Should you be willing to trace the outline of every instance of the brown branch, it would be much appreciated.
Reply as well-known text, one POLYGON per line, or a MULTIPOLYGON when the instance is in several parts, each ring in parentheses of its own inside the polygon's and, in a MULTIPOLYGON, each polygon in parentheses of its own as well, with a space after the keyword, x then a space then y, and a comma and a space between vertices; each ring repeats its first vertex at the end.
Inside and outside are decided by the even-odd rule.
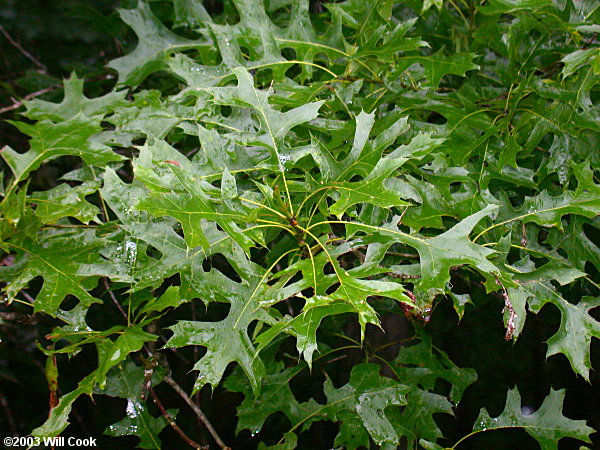
POLYGON ((0 108, 0 114, 1 114, 17 109, 23 105, 23 103, 27 101, 42 95, 46 93, 51 92, 61 87, 63 84, 53 85, 48 87, 26 95, 23 99, 19 101, 15 101, 12 105, 4 107, 5 108, 0 108))
POLYGON ((419 255, 410 253, 394 252, 386 252, 386 254, 394 256, 397 256, 405 258, 419 258, 419 255))
MULTIPOLYGON (((40 90, 36 91, 25 96, 19 102, 13 99, 14 103, 11 105, 1 108, 0 109, 0 114, 1 114, 17 109, 23 105, 23 103, 27 101, 42 95, 46 93, 51 92, 58 89, 63 87, 62 83, 56 84, 40 90)), ((103 75, 89 79, 89 81, 95 81, 109 79, 114 78, 114 75, 106 74, 108 75, 103 75)))
POLYGON ((20 292, 23 297, 30 303, 33 304, 35 301, 35 299, 26 292, 27 291, 21 290, 20 292))
POLYGON ((4 28, 1 24, 0 27, 0 31, 10 43, 12 45, 20 51, 23 55, 34 63, 42 72, 47 73, 47 67, 37 59, 30 53, 23 48, 17 41, 13 39, 10 35, 4 28))
POLYGON ((506 289, 498 277, 495 282, 502 287, 502 297, 504 301, 505 306, 503 309, 503 314, 507 309, 509 313, 509 317, 507 321, 506 328, 505 340, 508 341, 512 339, 516 326, 514 321, 517 315, 511 302, 506 289))
POLYGON ((1 405, 8 423, 11 435, 15 437, 19 437, 19 433, 11 410, 7 400, 4 396, 0 390, 0 405, 1 405))
POLYGON ((164 382, 165 381, 173 388, 195 413, 199 420, 205 426, 221 449, 226 450, 231 450, 222 440, 206 416, 203 412, 189 397, 185 391, 174 379, 167 375, 164 378, 164 382))
POLYGON ((38 318, 33 315, 16 312, 0 312, 0 320, 16 322, 28 325, 34 325, 38 322, 38 318))
POLYGON ((168 421, 171 426, 180 436, 187 444, 196 449, 201 450, 208 450, 208 447, 202 446, 190 438, 184 433, 164 407, 157 396, 154 390, 150 386, 149 391, 156 405, 165 419, 168 421))
POLYGON ((111 299, 118 309, 123 317, 126 319, 128 324, 129 324, 129 318, 127 314, 123 309, 121 305, 112 291, 107 277, 103 277, 102 280, 107 293, 108 293, 111 299))
POLYGON ((421 278, 421 275, 413 275, 402 273, 388 272, 385 274, 393 278, 404 279, 417 279, 421 278))

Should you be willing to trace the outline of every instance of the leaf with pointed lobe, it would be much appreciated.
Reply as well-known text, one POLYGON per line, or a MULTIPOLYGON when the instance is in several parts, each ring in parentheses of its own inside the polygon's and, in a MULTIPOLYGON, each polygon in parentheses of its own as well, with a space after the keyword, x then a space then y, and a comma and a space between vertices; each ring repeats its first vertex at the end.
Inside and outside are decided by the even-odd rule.
POLYGON ((64 217, 73 217, 79 220, 83 223, 98 222, 99 208, 87 201, 85 197, 96 192, 100 185, 98 182, 85 182, 79 186, 71 187, 65 183, 47 191, 34 192, 29 199, 29 201, 36 204, 35 213, 42 223, 47 224, 54 223, 64 217))
POLYGON ((276 167, 282 164, 282 154, 285 148, 284 139, 292 128, 316 118, 323 101, 313 102, 285 112, 276 111, 269 103, 269 98, 272 94, 272 89, 265 91, 257 89, 254 85, 254 81, 249 72, 242 68, 232 69, 237 78, 239 84, 235 87, 206 88, 213 96, 213 100, 216 104, 249 108, 255 112, 261 125, 261 129, 256 131, 256 142, 265 146, 271 153, 271 157, 276 167))
POLYGON ((429 56, 409 55, 400 57, 395 72, 399 75, 413 64, 420 64, 424 69, 424 74, 426 81, 422 84, 426 87, 437 88, 444 76, 450 74, 464 77, 468 71, 480 69, 480 66, 472 62, 476 55, 473 53, 456 53, 450 56, 444 56, 441 50, 429 56))
MULTIPOLYGON (((153 417, 149 412, 144 402, 137 399, 129 398, 126 408, 126 415, 123 419, 108 426, 103 433, 110 436, 137 436, 140 440, 136 447, 144 449, 162 449, 164 445, 159 437, 159 433, 169 424, 167 420, 164 416, 153 417)), ((173 409, 169 409, 167 412, 171 418, 175 419, 179 410, 173 409)))
POLYGON ((364 231, 368 233, 377 233, 380 242, 401 242, 416 249, 420 257, 421 277, 416 283, 422 290, 443 290, 446 283, 450 278, 449 270, 454 266, 463 265, 470 265, 489 277, 500 270, 486 258, 495 252, 487 248, 473 243, 468 237, 472 230, 483 217, 488 216, 499 208, 495 205, 488 205, 486 208, 466 218, 446 232, 431 238, 420 237, 399 231, 396 225, 398 221, 397 218, 388 224, 381 227, 374 227, 355 222, 346 222, 346 226, 349 232, 364 231))
POLYGON ((591 218, 600 214, 600 186, 593 181, 593 172, 588 163, 583 163, 574 167, 578 183, 576 190, 564 190, 561 195, 553 196, 544 191, 533 197, 527 197, 520 208, 516 210, 502 208, 499 212, 498 220, 502 223, 510 223, 516 220, 524 222, 533 222, 545 226, 562 228, 562 217, 567 214, 573 214, 591 218))
POLYGON ((139 85, 149 74, 167 67, 166 60, 168 54, 175 50, 184 50, 198 46, 210 44, 204 39, 194 41, 178 36, 166 28, 155 16, 147 3, 143 1, 139 1, 134 9, 119 9, 120 18, 133 29, 138 38, 138 44, 134 51, 110 62, 109 66, 119 73, 119 82, 131 85, 139 85))
POLYGON ((47 234, 44 240, 40 239, 39 243, 28 241, 18 244, 9 244, 9 248, 27 255, 27 262, 18 273, 7 287, 6 291, 9 299, 14 298, 20 290, 25 288, 32 279, 38 276, 43 277, 44 282, 34 304, 34 311, 42 311, 52 316, 56 315, 58 308, 67 295, 73 295, 86 306, 99 301, 88 292, 96 285, 88 282, 97 280, 102 276, 112 276, 116 279, 128 280, 121 272, 121 268, 106 264, 97 252, 100 247, 107 244, 105 240, 96 237, 94 231, 87 230, 78 232, 62 231, 47 234))
POLYGON ((9 190, 10 191, 32 171, 40 167, 42 163, 64 155, 79 156, 87 164, 99 166, 103 166, 111 162, 120 161, 125 158, 113 152, 110 148, 91 139, 96 133, 102 130, 99 124, 100 119, 79 118, 76 117, 56 124, 46 120, 40 121, 34 124, 30 124, 23 122, 14 122, 15 126, 22 132, 31 137, 29 150, 24 153, 18 153, 9 147, 4 147, 0 154, 14 175, 9 190))
POLYGON ((106 382, 106 377, 108 370, 123 361, 129 354, 140 350, 143 346, 145 342, 153 341, 157 340, 157 336, 143 331, 142 325, 135 325, 127 328, 114 342, 110 343, 104 341, 102 351, 99 351, 99 364, 95 374, 95 381, 102 390, 105 386, 106 382))
POLYGON ((352 369, 349 382, 338 389, 334 388, 329 379, 325 381, 324 389, 328 402, 321 414, 325 418, 337 422, 342 422, 340 432, 336 438, 336 445, 343 445, 347 448, 356 448, 369 445, 369 436, 379 445, 386 443, 399 444, 399 437, 384 410, 389 406, 400 406, 408 404, 406 396, 410 388, 397 381, 379 376, 379 366, 372 364, 359 364, 352 369), (345 427, 356 429, 357 433, 351 431, 345 427))
POLYGON ((257 339, 258 347, 259 352, 272 342, 274 338, 284 332, 291 333, 296 337, 296 346, 299 352, 310 367, 312 364, 312 359, 314 352, 318 349, 317 338, 317 331, 323 319, 328 316, 354 312, 354 308, 348 303, 333 298, 316 295, 307 300, 300 314, 294 317, 286 316, 268 330, 259 335, 257 339))
MULTIPOLYGON (((355 273, 340 268, 335 258, 349 249, 337 249, 320 253, 312 258, 301 260, 279 272, 276 276, 283 276, 283 280, 298 272, 302 272, 302 279, 284 287, 277 284, 273 286, 274 290, 279 289, 278 293, 260 301, 262 305, 269 306, 310 287, 314 290, 314 296, 308 299, 305 306, 309 318, 313 314, 322 319, 326 315, 343 313, 347 312, 346 308, 335 301, 342 301, 349 305, 352 311, 357 313, 361 330, 361 339, 364 338, 366 324, 380 325, 377 314, 367 301, 369 297, 378 296, 392 298, 400 302, 412 305, 412 301, 405 293, 404 287, 399 283, 378 280, 362 279, 372 273, 355 273), (333 273, 325 275, 325 267, 328 263, 336 265, 333 273)), ((298 328, 302 331, 298 338, 298 347, 302 349, 304 356, 310 358, 314 349, 311 343, 313 334, 319 324, 304 326, 301 318, 292 322, 292 330, 298 328)), ((288 328, 288 322, 276 326, 275 330, 264 337, 265 344, 274 337, 276 332, 284 331, 288 328)))
POLYGON ((63 100, 59 103, 48 102, 40 99, 36 99, 24 102, 27 109, 24 115, 30 119, 39 120, 49 119, 55 122, 59 122, 72 119, 78 115, 89 118, 96 116, 103 116, 112 112, 116 109, 127 104, 125 99, 126 91, 111 92, 103 96, 91 99, 86 97, 83 92, 84 79, 80 78, 73 72, 70 78, 63 81, 64 96, 63 100))
POLYGON ((253 434, 260 432, 264 427, 265 422, 271 414, 282 412, 293 424, 303 421, 303 429, 308 428, 313 421, 319 420, 319 416, 315 413, 320 409, 320 405, 313 399, 303 402, 299 402, 290 389, 289 380, 302 370, 303 366, 292 367, 285 369, 282 363, 270 363, 270 370, 262 379, 259 396, 255 397, 251 388, 239 370, 235 371, 233 375, 228 378, 224 384, 227 389, 244 394, 244 400, 237 410, 238 420, 236 432, 247 429, 253 434), (309 417, 314 414, 313 418, 309 417))
POLYGON ((586 425, 585 420, 573 420, 566 417, 562 414, 564 400, 566 391, 550 389, 550 393, 539 408, 534 413, 526 415, 522 412, 521 403, 521 396, 515 387, 509 390, 504 410, 499 416, 492 418, 486 409, 482 409, 473 429, 474 432, 515 427, 521 427, 538 442, 543 450, 557 450, 559 440, 565 437, 576 439, 584 442, 591 443, 589 435, 595 431, 586 425))
POLYGON ((255 393, 260 392, 260 381, 265 372, 265 368, 248 334, 248 327, 255 320, 269 324, 274 322, 273 318, 259 306, 258 300, 263 297, 268 286, 264 282, 267 273, 261 274, 260 269, 251 264, 247 268, 248 272, 240 272, 241 284, 233 281, 214 269, 203 274, 203 283, 199 288, 199 296, 207 301, 227 302, 231 305, 228 316, 220 322, 206 322, 181 320, 170 328, 174 333, 165 345, 174 348, 190 345, 200 345, 207 348, 207 353, 193 366, 199 373, 194 388, 195 392, 208 383, 214 388, 220 381, 226 368, 230 362, 237 362, 245 372, 255 393))

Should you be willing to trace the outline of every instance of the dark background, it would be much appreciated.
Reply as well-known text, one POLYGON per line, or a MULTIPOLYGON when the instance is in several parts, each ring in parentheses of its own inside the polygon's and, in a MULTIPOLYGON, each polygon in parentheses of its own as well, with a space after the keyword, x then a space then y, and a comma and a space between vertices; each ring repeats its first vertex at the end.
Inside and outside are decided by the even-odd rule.
MULTIPOLYGON (((493 416, 502 412, 507 388, 517 385, 525 406, 537 409, 551 389, 568 389, 563 414, 571 419, 588 419, 588 425, 600 430, 600 380, 597 371, 591 370, 591 384, 574 374, 563 354, 545 360, 545 342, 558 328, 560 313, 549 304, 537 316, 529 314, 524 333, 516 344, 505 342, 501 320, 502 299, 467 286, 474 300, 460 324, 450 302, 443 301, 437 305, 427 326, 436 346, 446 351, 458 366, 475 368, 480 379, 467 390, 454 418, 440 415, 438 422, 451 444, 469 432, 482 406, 493 416)), ((117 5, 129 7, 135 2, 106 0, 1 0, 0 6, 0 147, 7 144, 19 151, 27 149, 27 141, 7 120, 18 118, 19 108, 10 107, 27 95, 42 91, 41 98, 57 102, 62 98, 61 81, 73 71, 87 78, 86 91, 87 96, 98 95, 114 86, 114 75, 104 68, 104 64, 135 47, 135 39, 114 13, 117 5)), ((57 323, 48 318, 36 317, 34 323, 0 320, 0 436, 25 436, 46 419, 48 410, 48 393, 44 373, 45 357, 35 346, 57 323)), ((106 427, 122 418, 125 405, 124 400, 95 395, 94 402, 87 398, 78 399, 73 410, 68 436, 97 437, 101 448, 135 448, 137 437, 109 438, 102 434, 106 427)), ((246 431, 235 437, 235 409, 243 396, 217 388, 213 394, 207 388, 201 391, 199 401, 222 438, 234 448, 255 448, 259 441, 246 431)), ((295 389, 299 396, 306 398, 323 383, 322 369, 326 369, 337 387, 346 383, 352 364, 363 360, 364 352, 350 351, 345 358, 324 367, 314 367, 312 376, 298 381, 295 389)), ((539 448, 538 444, 522 430, 484 432, 467 440, 459 448, 482 449, 539 448)), ((178 423, 192 439, 202 442, 212 442, 185 404, 164 383, 155 389, 167 408, 180 408, 178 423)), ((63 394, 71 390, 96 362, 96 352, 90 348, 70 360, 59 360, 60 389, 63 394)), ((366 346, 377 346, 411 333, 412 324, 397 315, 384 316, 385 333, 369 329, 366 346)), ((330 423, 317 423, 300 436, 299 445, 304 448, 332 448, 337 426, 330 423)), ((195 374, 187 373, 198 349, 179 349, 179 355, 168 354, 174 377, 190 392, 195 374)), ((62 157, 36 172, 33 183, 38 190, 56 185, 58 175, 72 168, 73 160, 62 157)), ((273 415, 260 434, 265 443, 273 443, 291 426, 284 416, 273 415)), ((213 321, 223 314, 218 305, 203 315, 185 305, 170 320, 193 314, 213 321)), ((180 439, 168 426, 161 434, 166 448, 184 448, 180 439)), ((592 344, 592 365, 600 368, 600 347, 596 339, 592 344)), ((209 12, 219 13, 222 7, 219 1, 205 1, 209 12)), ((350 318, 346 326, 349 336, 358 337, 356 324, 350 318)), ((579 448, 579 443, 563 438, 559 448, 579 448)), ((19 305, 0 306, 0 312, 19 312, 19 305)), ((99 309, 95 316, 100 327, 103 315, 117 312, 99 309)), ((600 435, 594 433, 595 448, 600 448, 600 435)), ((289 353, 295 352, 294 345, 289 345, 289 353)), ((312 8, 319 8, 318 2, 313 2, 312 8)), ((600 320, 600 312, 591 313, 600 320)))

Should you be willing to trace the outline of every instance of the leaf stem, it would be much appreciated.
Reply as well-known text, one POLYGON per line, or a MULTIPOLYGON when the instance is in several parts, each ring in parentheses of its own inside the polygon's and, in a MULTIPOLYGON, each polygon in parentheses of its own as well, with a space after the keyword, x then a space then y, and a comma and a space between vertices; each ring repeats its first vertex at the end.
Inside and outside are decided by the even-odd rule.
POLYGON ((250 203, 268 210, 272 212, 281 218, 287 220, 286 216, 280 212, 265 205, 243 197, 239 197, 240 199, 241 200, 250 203))

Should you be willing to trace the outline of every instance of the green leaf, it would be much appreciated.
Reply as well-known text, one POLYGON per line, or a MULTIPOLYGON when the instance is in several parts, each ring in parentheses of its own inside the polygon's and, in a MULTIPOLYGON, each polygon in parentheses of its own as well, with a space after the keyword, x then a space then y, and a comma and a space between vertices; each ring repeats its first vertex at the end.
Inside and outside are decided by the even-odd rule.
POLYGON ((240 214, 232 208, 215 208, 215 202, 209 195, 210 184, 203 186, 188 172, 175 163, 167 163, 185 190, 187 194, 155 192, 150 196, 142 199, 136 207, 148 211, 156 216, 168 215, 178 220, 182 224, 188 246, 192 249, 200 245, 204 248, 208 248, 209 244, 202 230, 202 220, 210 220, 220 225, 247 253, 253 244, 251 239, 234 223, 234 219, 240 219, 240 214))
POLYGON ((388 406, 399 406, 407 404, 406 395, 410 388, 391 379, 384 378, 379 375, 379 366, 372 364, 361 364, 354 367, 350 376, 350 381, 339 389, 335 389, 328 378, 325 383, 324 389, 328 402, 322 413, 331 420, 342 422, 340 432, 336 438, 336 445, 343 445, 347 448, 356 448, 369 445, 369 435, 379 445, 386 443, 399 444, 399 438, 393 426, 386 415, 385 410, 388 406), (358 433, 354 433, 354 428, 358 433))
POLYGON ((406 436, 409 445, 414 445, 418 438, 421 437, 434 441, 444 435, 438 427, 433 418, 433 414, 453 414, 452 409, 452 405, 446 397, 413 387, 411 391, 407 394, 407 406, 401 415, 396 412, 390 414, 390 419, 399 436, 406 436))
POLYGON ((488 15, 511 13, 524 10, 535 10, 553 5, 552 4, 551 0, 491 0, 484 6, 479 8, 480 13, 488 15))
POLYGON ((122 274, 122 267, 106 264, 97 252, 100 247, 107 244, 105 240, 96 238, 94 231, 66 232, 59 231, 55 233, 48 233, 45 239, 39 242, 45 242, 44 246, 30 241, 26 241, 20 244, 7 243, 9 248, 27 255, 27 261, 15 276, 6 290, 9 299, 13 299, 21 289, 24 289, 33 278, 40 276, 44 278, 43 286, 37 295, 34 307, 35 312, 42 311, 50 315, 56 315, 59 306, 67 295, 74 295, 81 302, 88 307, 99 300, 88 293, 96 283, 90 285, 88 281, 95 281, 101 276, 111 276, 117 279, 128 280, 127 276, 122 274))
POLYGON ((585 224, 591 225, 591 223, 582 217, 571 217, 569 225, 561 232, 557 230, 551 230, 548 239, 556 248, 560 247, 565 251, 568 256, 569 261, 579 270, 584 270, 586 262, 591 262, 596 268, 600 267, 600 248, 588 237, 583 228, 585 224))
POLYGON ((278 323, 260 335, 257 339, 259 352, 263 349, 277 336, 283 332, 292 333, 296 338, 298 350, 310 367, 312 364, 312 357, 318 346, 316 333, 323 319, 328 316, 352 312, 354 312, 354 308, 348 303, 331 298, 317 295, 308 299, 303 308, 301 313, 293 318, 287 315, 278 323))
MULTIPOLYGON (((562 353, 568 358, 572 368, 575 372, 581 375, 588 381, 591 367, 591 355, 590 348, 593 337, 600 338, 600 323, 589 314, 589 310, 600 306, 600 298, 584 297, 575 305, 554 294, 552 301, 561 311, 561 321, 558 331, 547 341, 548 347, 547 356, 562 353)), ((536 312, 550 299, 542 299, 534 304, 530 303, 530 307, 536 312)))
POLYGON ((66 121, 74 118, 78 115, 90 118, 96 116, 103 116, 112 112, 117 108, 126 105, 125 95, 125 91, 117 92, 111 92, 101 97, 90 99, 83 94, 84 79, 78 77, 74 71, 70 78, 63 81, 64 88, 64 97, 61 103, 55 103, 37 99, 25 102, 27 109, 24 115, 31 119, 38 120, 48 119, 57 122, 66 121))
POLYGON ((48 418, 43 424, 32 431, 30 435, 37 437, 50 437, 59 435, 69 424, 68 420, 73 404, 78 397, 83 394, 91 395, 94 382, 94 372, 80 381, 78 387, 74 390, 62 396, 57 406, 53 408, 48 418))
POLYGON ((284 150, 285 146, 284 139, 292 128, 317 117, 318 111, 322 105, 322 101, 310 103, 286 112, 276 111, 269 103, 269 98, 272 94, 272 89, 265 91, 255 88, 252 76, 244 68, 237 68, 232 70, 238 81, 237 87, 230 87, 208 88, 208 92, 213 95, 213 100, 216 104, 246 108, 252 109, 257 115, 261 126, 253 141, 260 145, 264 145, 270 151, 272 164, 276 167, 281 167, 285 160, 284 150))
POLYGON ((286 433, 284 437, 285 441, 281 444, 277 444, 267 447, 261 442, 258 448, 261 450, 293 450, 297 448, 297 435, 291 432, 290 433, 286 433))
POLYGON ((590 443, 589 434, 594 433, 593 429, 587 426, 585 420, 572 420, 562 415, 563 404, 566 391, 552 389, 538 410, 528 415, 523 414, 521 407, 521 399, 519 391, 515 388, 508 391, 505 409, 499 416, 492 419, 486 409, 482 409, 473 429, 474 432, 478 432, 503 428, 521 427, 540 444, 542 450, 549 450, 558 449, 558 441, 564 437, 568 437, 590 443))
POLYGON ((423 3, 422 12, 425 12, 433 6, 434 6, 439 9, 441 9, 443 5, 443 0, 424 0, 423 3))
MULTIPOLYGON (((128 403, 126 409, 126 417, 120 421, 109 426, 103 434, 113 436, 125 436, 132 435, 137 436, 140 440, 136 447, 144 449, 162 449, 163 445, 158 435, 168 424, 168 421, 162 415, 156 418, 150 415, 143 403, 128 398, 128 403)), ((178 410, 166 410, 172 418, 176 417, 178 410)))
POLYGON ((100 212, 99 208, 88 202, 85 197, 96 192, 100 185, 98 182, 85 182, 82 185, 72 188, 67 184, 61 184, 54 188, 47 191, 37 192, 31 195, 28 200, 36 205, 35 213, 42 223, 46 224, 55 223, 60 219, 64 217, 73 217, 84 223, 95 222, 99 222, 97 217, 100 212))
POLYGON ((578 50, 565 56, 561 61, 564 65, 562 72, 563 78, 567 78, 581 68, 588 64, 592 67, 593 72, 597 75, 600 74, 600 53, 599 49, 594 49, 590 48, 585 50, 578 50))
POLYGON ((248 327, 255 319, 269 324, 274 321, 264 310, 259 307, 258 300, 266 288, 264 281, 268 273, 259 276, 258 268, 251 268, 248 273, 239 273, 242 283, 237 283, 215 270, 203 274, 203 283, 200 293, 202 297, 216 301, 228 302, 231 306, 227 318, 218 322, 206 322, 182 320, 170 327, 174 334, 166 343, 167 347, 176 348, 189 345, 200 345, 207 348, 207 353, 193 366, 199 373, 194 388, 194 392, 200 389, 208 383, 214 388, 220 381, 226 368, 230 362, 237 362, 242 368, 250 381, 253 391, 258 394, 260 387, 260 381, 265 372, 264 365, 248 335, 248 327))
MULTIPOLYGON (((140 399, 143 393, 146 374, 146 369, 142 366, 137 366, 129 356, 125 361, 117 364, 110 369, 106 376, 106 383, 101 390, 97 385, 94 392, 103 395, 128 399, 140 399)), ((162 380, 162 373, 159 366, 153 372, 151 380, 153 386, 159 384, 162 380)))
POLYGON ((147 3, 139 0, 135 9, 120 9, 119 14, 121 19, 133 29, 138 38, 138 45, 133 52, 112 61, 109 66, 119 73, 119 83, 124 83, 130 85, 138 85, 149 75, 154 72, 166 68, 168 54, 174 50, 184 50, 208 43, 203 39, 195 41, 184 38, 171 32, 155 17, 147 3))
POLYGON ((121 156, 115 153, 109 148, 90 138, 100 131, 99 120, 78 118, 78 117, 55 124, 46 120, 31 124, 20 122, 14 122, 15 126, 22 132, 32 137, 29 150, 24 153, 18 153, 9 147, 4 147, 0 154, 13 173, 13 180, 7 191, 5 198, 30 172, 40 167, 42 163, 64 155, 80 156, 86 164, 102 166, 108 163, 123 160, 121 156))
POLYGON ((426 56, 412 55, 399 58, 399 63, 394 72, 399 75, 414 64, 419 64, 423 67, 425 76, 427 81, 422 84, 426 87, 437 88, 442 78, 448 74, 464 76, 467 71, 480 69, 479 65, 473 63, 472 60, 477 56, 473 53, 457 53, 448 57, 443 55, 442 49, 436 53, 426 56))
POLYGON ((368 203, 381 207, 406 206, 411 204, 400 199, 401 193, 392 191, 386 187, 386 181, 396 169, 406 162, 410 158, 419 158, 429 153, 441 143, 441 139, 434 139, 427 135, 418 135, 407 145, 401 146, 386 157, 379 159, 369 174, 363 180, 356 182, 334 183, 333 187, 341 192, 340 198, 330 209, 331 213, 340 218, 349 206, 359 203, 368 203))
POLYGON ((281 411, 293 423, 303 422, 303 427, 308 427, 313 420, 318 420, 318 416, 310 417, 320 409, 320 405, 312 399, 306 402, 298 402, 290 389, 289 380, 301 370, 302 366, 284 369, 282 363, 273 363, 271 369, 267 375, 263 377, 259 395, 255 397, 245 378, 238 371, 228 378, 224 385, 228 389, 235 392, 240 392, 244 394, 244 402, 237 408, 238 422, 236 428, 237 433, 245 429, 249 430, 253 436, 263 429, 265 422, 270 415, 281 411))
POLYGON ((421 330, 418 334, 422 341, 415 345, 402 347, 393 363, 395 373, 403 380, 413 385, 417 385, 429 391, 433 391, 437 380, 442 378, 452 385, 448 398, 455 403, 459 403, 466 389, 478 379, 474 369, 462 369, 455 365, 445 353, 433 348, 431 337, 421 330))
POLYGON ((106 383, 106 375, 109 369, 123 361, 130 353, 138 351, 142 348, 145 342, 157 340, 157 336, 144 332, 141 325, 136 325, 127 328, 113 343, 104 342, 101 350, 99 350, 99 363, 95 378, 95 382, 103 389, 106 383))
POLYGON ((355 222, 345 222, 349 232, 354 233, 360 230, 370 233, 377 232, 379 241, 383 243, 399 241, 416 249, 420 255, 421 277, 418 281, 418 286, 424 290, 442 290, 450 278, 449 271, 451 267, 466 264, 478 269, 481 273, 491 275, 500 270, 487 260, 488 255, 494 254, 493 250, 474 244, 468 237, 475 225, 484 217, 499 208, 495 205, 488 205, 486 208, 468 217, 446 232, 432 238, 426 238, 401 232, 396 226, 398 218, 383 227, 375 227, 355 222))
MULTIPOLYGON (((340 300, 350 305, 351 309, 358 314, 359 323, 361 328, 361 339, 364 338, 365 328, 367 323, 379 325, 377 314, 367 301, 369 296, 381 296, 393 298, 400 302, 413 305, 404 288, 401 284, 392 282, 359 278, 368 274, 353 275, 352 271, 348 272, 338 267, 335 257, 349 251, 349 247, 339 247, 333 251, 327 250, 311 258, 299 261, 276 275, 283 276, 284 283, 299 271, 303 274, 303 279, 282 289, 277 283, 274 288, 279 290, 266 299, 260 301, 260 305, 269 306, 310 287, 314 290, 315 296, 309 299, 304 306, 309 317, 322 318, 329 313, 337 314, 347 312, 346 308, 334 302, 340 300), (325 275, 325 267, 328 263, 333 264, 334 274, 325 275)), ((265 346, 278 332, 291 328, 296 331, 300 330, 298 337, 298 346, 303 352, 309 363, 314 349, 312 345, 312 335, 318 326, 318 322, 308 326, 303 326, 301 318, 295 320, 288 325, 288 321, 278 325, 276 329, 266 334, 263 338, 265 346)))
POLYGON ((593 182, 593 173, 588 164, 584 163, 574 168, 578 183, 576 191, 566 190, 558 196, 552 196, 545 191, 533 197, 526 198, 522 206, 517 210, 501 209, 498 218, 501 222, 494 225, 497 226, 517 220, 525 222, 533 222, 545 226, 554 226, 562 229, 562 217, 567 214, 574 214, 589 217, 597 216, 600 212, 600 185, 593 182))
MULTIPOLYGON (((416 446, 438 449, 456 433, 452 412, 473 413, 461 400, 478 375, 450 361, 451 339, 439 339, 441 333, 479 332, 463 350, 465 361, 496 339, 494 328, 482 330, 490 313, 505 324, 507 340, 525 334, 535 341, 540 336, 526 318, 553 304, 561 322, 547 341, 547 356, 563 353, 572 366, 571 375, 591 379, 592 343, 599 338, 597 272, 598 268, 600 114, 597 107, 600 66, 596 39, 600 10, 594 0, 491 0, 469 7, 468 2, 356 0, 321 3, 307 0, 135 1, 111 15, 91 7, 75 12, 97 30, 108 29, 121 56, 107 65, 119 75, 115 87, 96 69, 77 68, 92 77, 87 84, 75 74, 63 82, 64 94, 46 92, 60 86, 53 77, 35 72, 4 82, 11 96, 23 98, 25 120, 12 122, 30 143, 1 151, 12 176, 1 178, 0 278, 9 309, 5 325, 31 335, 46 314, 63 321, 48 334, 49 354, 59 354, 60 383, 83 380, 73 392, 65 394, 36 434, 53 435, 64 432, 73 403, 80 394, 117 396, 127 402, 124 418, 106 431, 109 436, 137 435, 140 448, 164 448, 159 436, 166 423, 145 400, 148 384, 159 384, 168 364, 175 380, 191 369, 200 372, 191 393, 221 383, 226 397, 240 392, 237 431, 274 428, 251 439, 253 446, 283 449, 322 444, 305 432, 321 420, 339 431, 333 446, 342 448, 416 446), (163 335, 167 346, 147 346, 156 369, 136 365, 138 352, 163 335), (85 378, 72 358, 81 351, 99 354, 85 378), (32 307, 35 317, 23 324, 9 321, 12 314, 32 307), (164 357, 172 347, 201 346, 176 352, 181 358, 164 357), (495 307, 485 312, 480 306, 492 292, 495 307), (113 300, 128 311, 127 327, 113 300), (311 388, 326 378, 323 392, 311 388), (457 325, 450 301, 463 322, 457 325)), ((496 419, 480 415, 486 426, 522 426, 546 448, 555 448, 562 435, 588 441, 591 428, 562 416, 562 395, 552 391, 537 413, 523 417, 516 392, 509 394, 507 410, 496 419)), ((494 395, 488 375, 498 371, 498 358, 487 358, 479 374, 481 393, 494 395)), ((527 345, 500 349, 500 359, 511 367, 527 356, 527 345)), ((189 408, 178 417, 178 426, 189 435, 189 408)), ((209 416, 215 412, 213 399, 203 398, 209 416)), ((95 49, 95 38, 85 29, 86 45, 95 49)))
POLYGON ((175 308, 181 305, 185 300, 181 298, 180 293, 180 286, 169 286, 165 292, 161 296, 157 298, 152 298, 140 311, 140 313, 146 313, 151 311, 155 311, 160 312, 168 308, 175 308))

